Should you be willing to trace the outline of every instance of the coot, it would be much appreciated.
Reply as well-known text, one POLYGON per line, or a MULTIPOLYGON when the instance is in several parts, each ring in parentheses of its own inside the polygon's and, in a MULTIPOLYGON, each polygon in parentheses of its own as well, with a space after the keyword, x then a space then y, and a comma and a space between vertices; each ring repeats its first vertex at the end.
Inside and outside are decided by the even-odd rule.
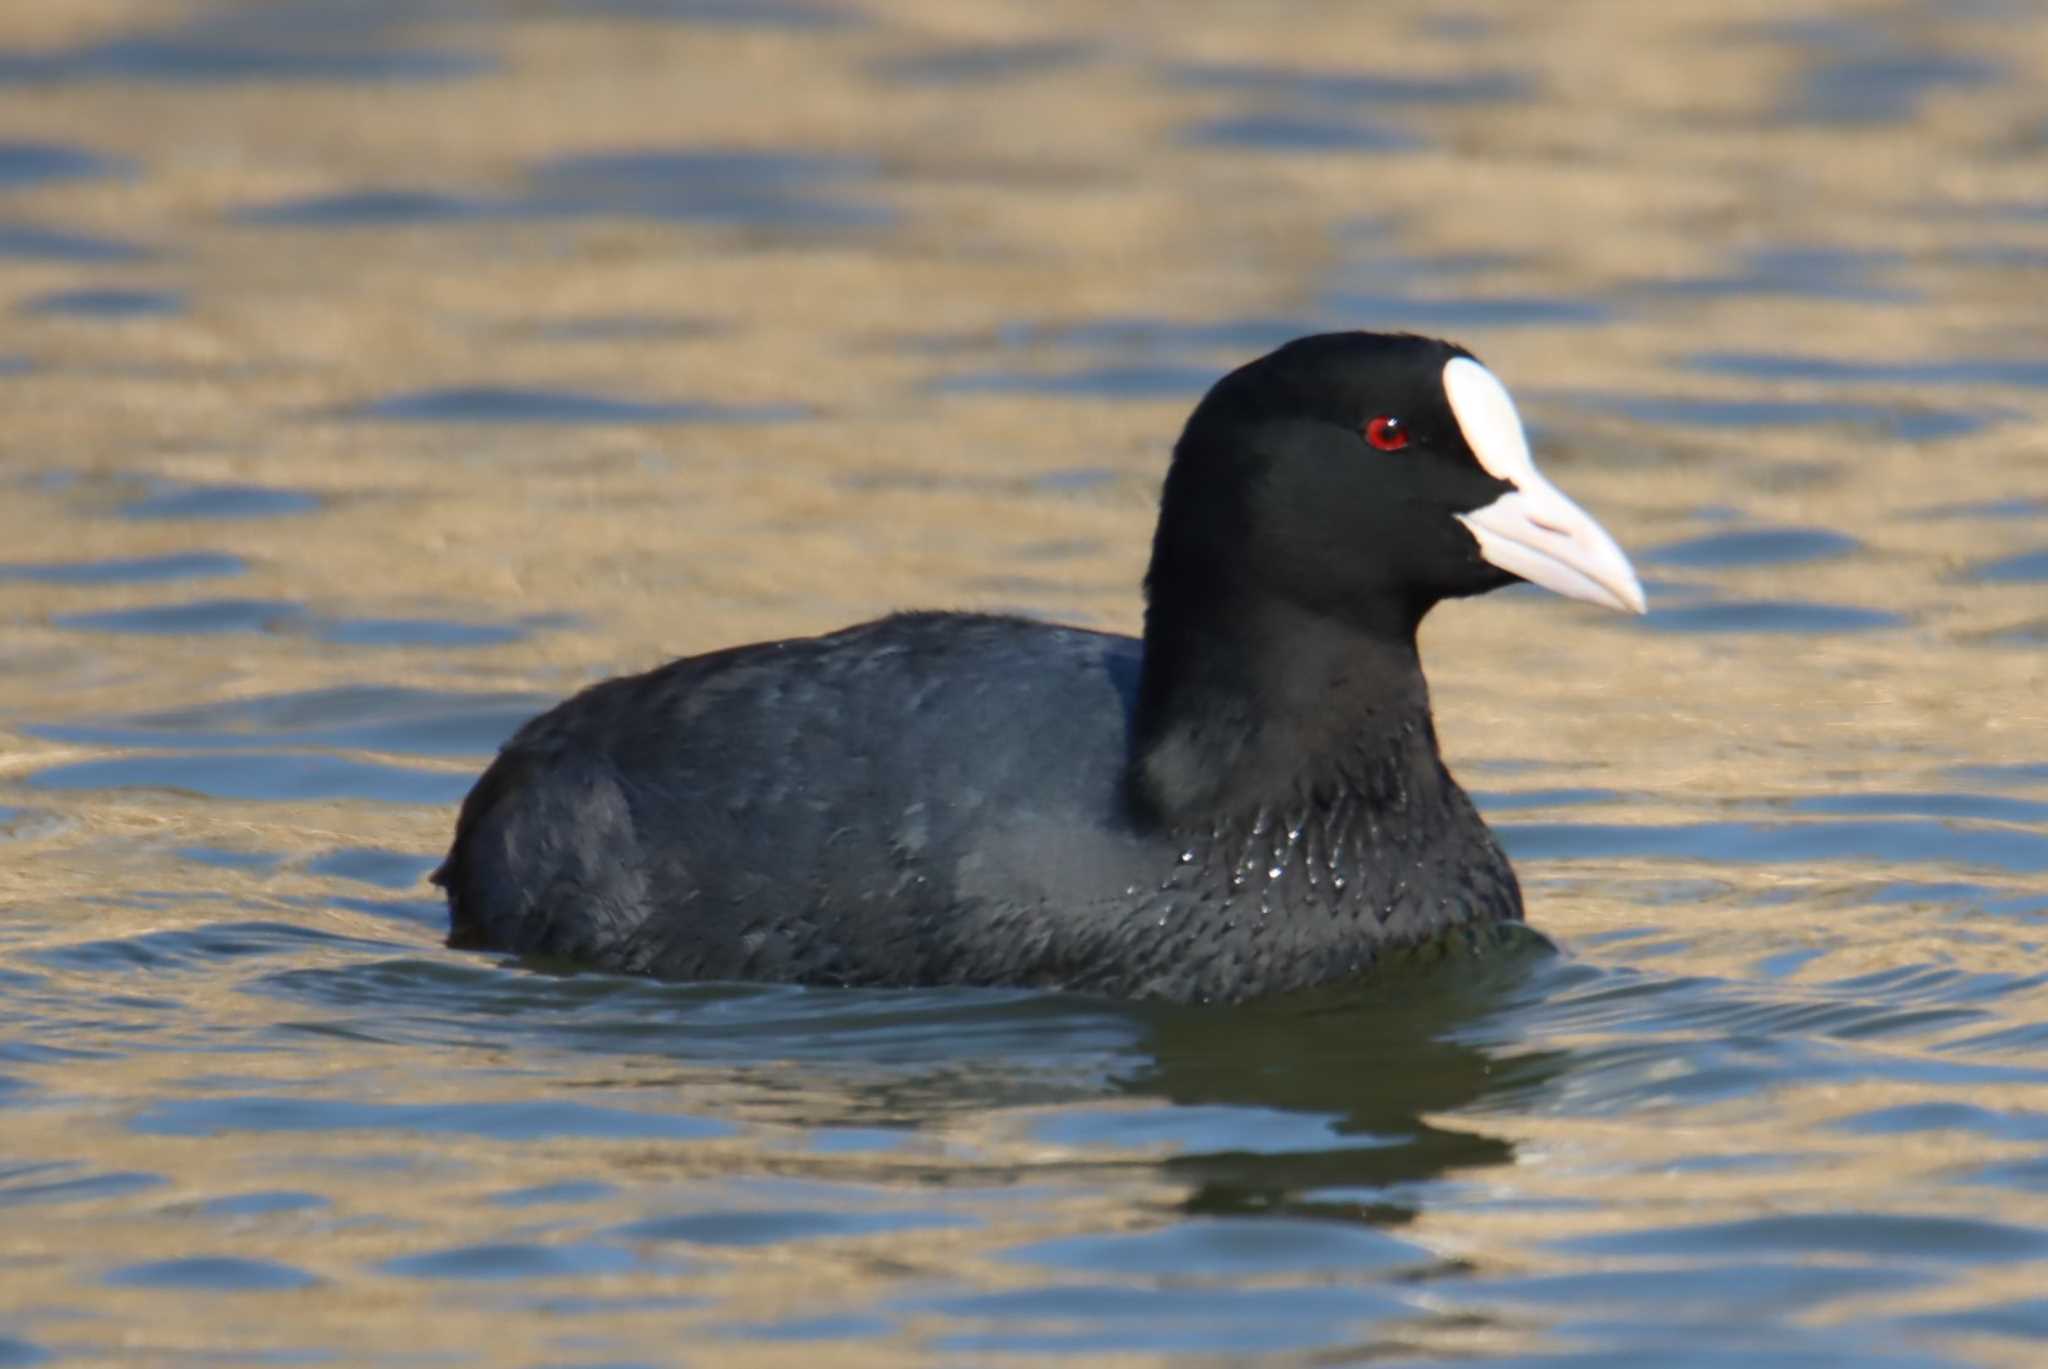
POLYGON ((434 876, 451 901, 450 943, 667 978, 880 986, 1023 985, 1180 1000, 1233 1000, 1345 979, 1391 948, 1489 931, 1524 914, 1511 865, 1441 760, 1415 641, 1433 604, 1526 580, 1571 597, 1640 613, 1644 595, 1625 556, 1601 527, 1538 473, 1507 389, 1463 347, 1424 337, 1356 332, 1304 337, 1223 377, 1193 411, 1167 469, 1148 576, 1143 640, 997 615, 907 612, 821 636, 737 646, 595 685, 527 724, 509 741, 464 801, 450 855, 434 876))

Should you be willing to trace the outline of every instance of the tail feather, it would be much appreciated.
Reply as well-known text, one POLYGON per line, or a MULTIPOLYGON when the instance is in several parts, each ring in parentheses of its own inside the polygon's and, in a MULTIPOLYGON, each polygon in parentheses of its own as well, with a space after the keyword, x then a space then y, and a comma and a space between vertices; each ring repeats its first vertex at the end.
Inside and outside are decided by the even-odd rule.
POLYGON ((428 878, 447 893, 451 925, 446 944, 454 949, 480 949, 503 943, 501 938, 492 938, 486 920, 489 910, 475 885, 476 849, 501 804, 513 797, 526 781, 532 763, 522 752, 510 750, 500 752, 464 800, 457 821, 455 835, 447 856, 428 878))

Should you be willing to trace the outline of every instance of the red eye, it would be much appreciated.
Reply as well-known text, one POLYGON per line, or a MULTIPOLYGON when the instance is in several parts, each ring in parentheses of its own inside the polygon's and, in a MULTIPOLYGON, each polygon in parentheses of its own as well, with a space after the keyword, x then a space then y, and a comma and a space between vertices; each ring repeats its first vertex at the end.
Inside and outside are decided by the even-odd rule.
POLYGON ((1364 434, 1367 440, 1375 449, 1385 452, 1399 451, 1409 445, 1409 436, 1406 426, 1399 418, 1387 416, 1374 417, 1365 427, 1364 434))

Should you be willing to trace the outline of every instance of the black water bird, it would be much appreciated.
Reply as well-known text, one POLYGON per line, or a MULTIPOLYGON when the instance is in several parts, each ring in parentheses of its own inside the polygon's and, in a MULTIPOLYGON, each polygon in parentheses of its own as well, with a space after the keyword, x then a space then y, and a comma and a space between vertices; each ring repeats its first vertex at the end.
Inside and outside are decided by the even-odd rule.
POLYGON ((851 985, 1027 985, 1182 1000, 1231 1000, 1345 980, 1393 949, 1487 932, 1524 916, 1513 869, 1439 755, 1415 634, 1433 604, 1526 580, 1571 597, 1640 613, 1645 599, 1627 559, 1603 529, 1537 471, 1509 392, 1462 347, 1423 337, 1346 332, 1299 339, 1219 380, 1189 418, 1166 475, 1150 565, 1143 640, 1002 616, 907 612, 821 636, 733 647, 593 686, 527 724, 507 743, 464 802, 450 855, 434 876, 451 901, 450 942, 665 978, 851 985))

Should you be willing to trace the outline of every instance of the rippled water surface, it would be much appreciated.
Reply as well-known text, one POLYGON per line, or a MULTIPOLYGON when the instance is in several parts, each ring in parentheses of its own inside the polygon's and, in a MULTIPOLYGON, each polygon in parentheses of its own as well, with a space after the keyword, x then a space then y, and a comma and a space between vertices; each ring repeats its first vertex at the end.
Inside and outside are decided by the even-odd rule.
POLYGON ((2048 1351, 2048 12, 2027 3, 1026 5, 997 0, 81 1, 0 12, 0 1364, 1340 1363, 2038 1365, 2048 1351), (1560 943, 1473 974, 1411 963, 1315 1002, 1194 1011, 1014 992, 853 993, 564 977, 439 947, 444 915, 426 882, 467 784, 510 728, 581 682, 679 654, 925 604, 1004 608, 1129 630, 1163 455, 1189 402, 1218 372, 1301 331, 1349 325, 1444 331, 1475 347, 1521 396, 1547 466, 1637 554, 1657 611, 1637 622, 1520 591, 1440 610, 1425 637, 1445 747, 1518 859, 1534 920, 1560 943))

